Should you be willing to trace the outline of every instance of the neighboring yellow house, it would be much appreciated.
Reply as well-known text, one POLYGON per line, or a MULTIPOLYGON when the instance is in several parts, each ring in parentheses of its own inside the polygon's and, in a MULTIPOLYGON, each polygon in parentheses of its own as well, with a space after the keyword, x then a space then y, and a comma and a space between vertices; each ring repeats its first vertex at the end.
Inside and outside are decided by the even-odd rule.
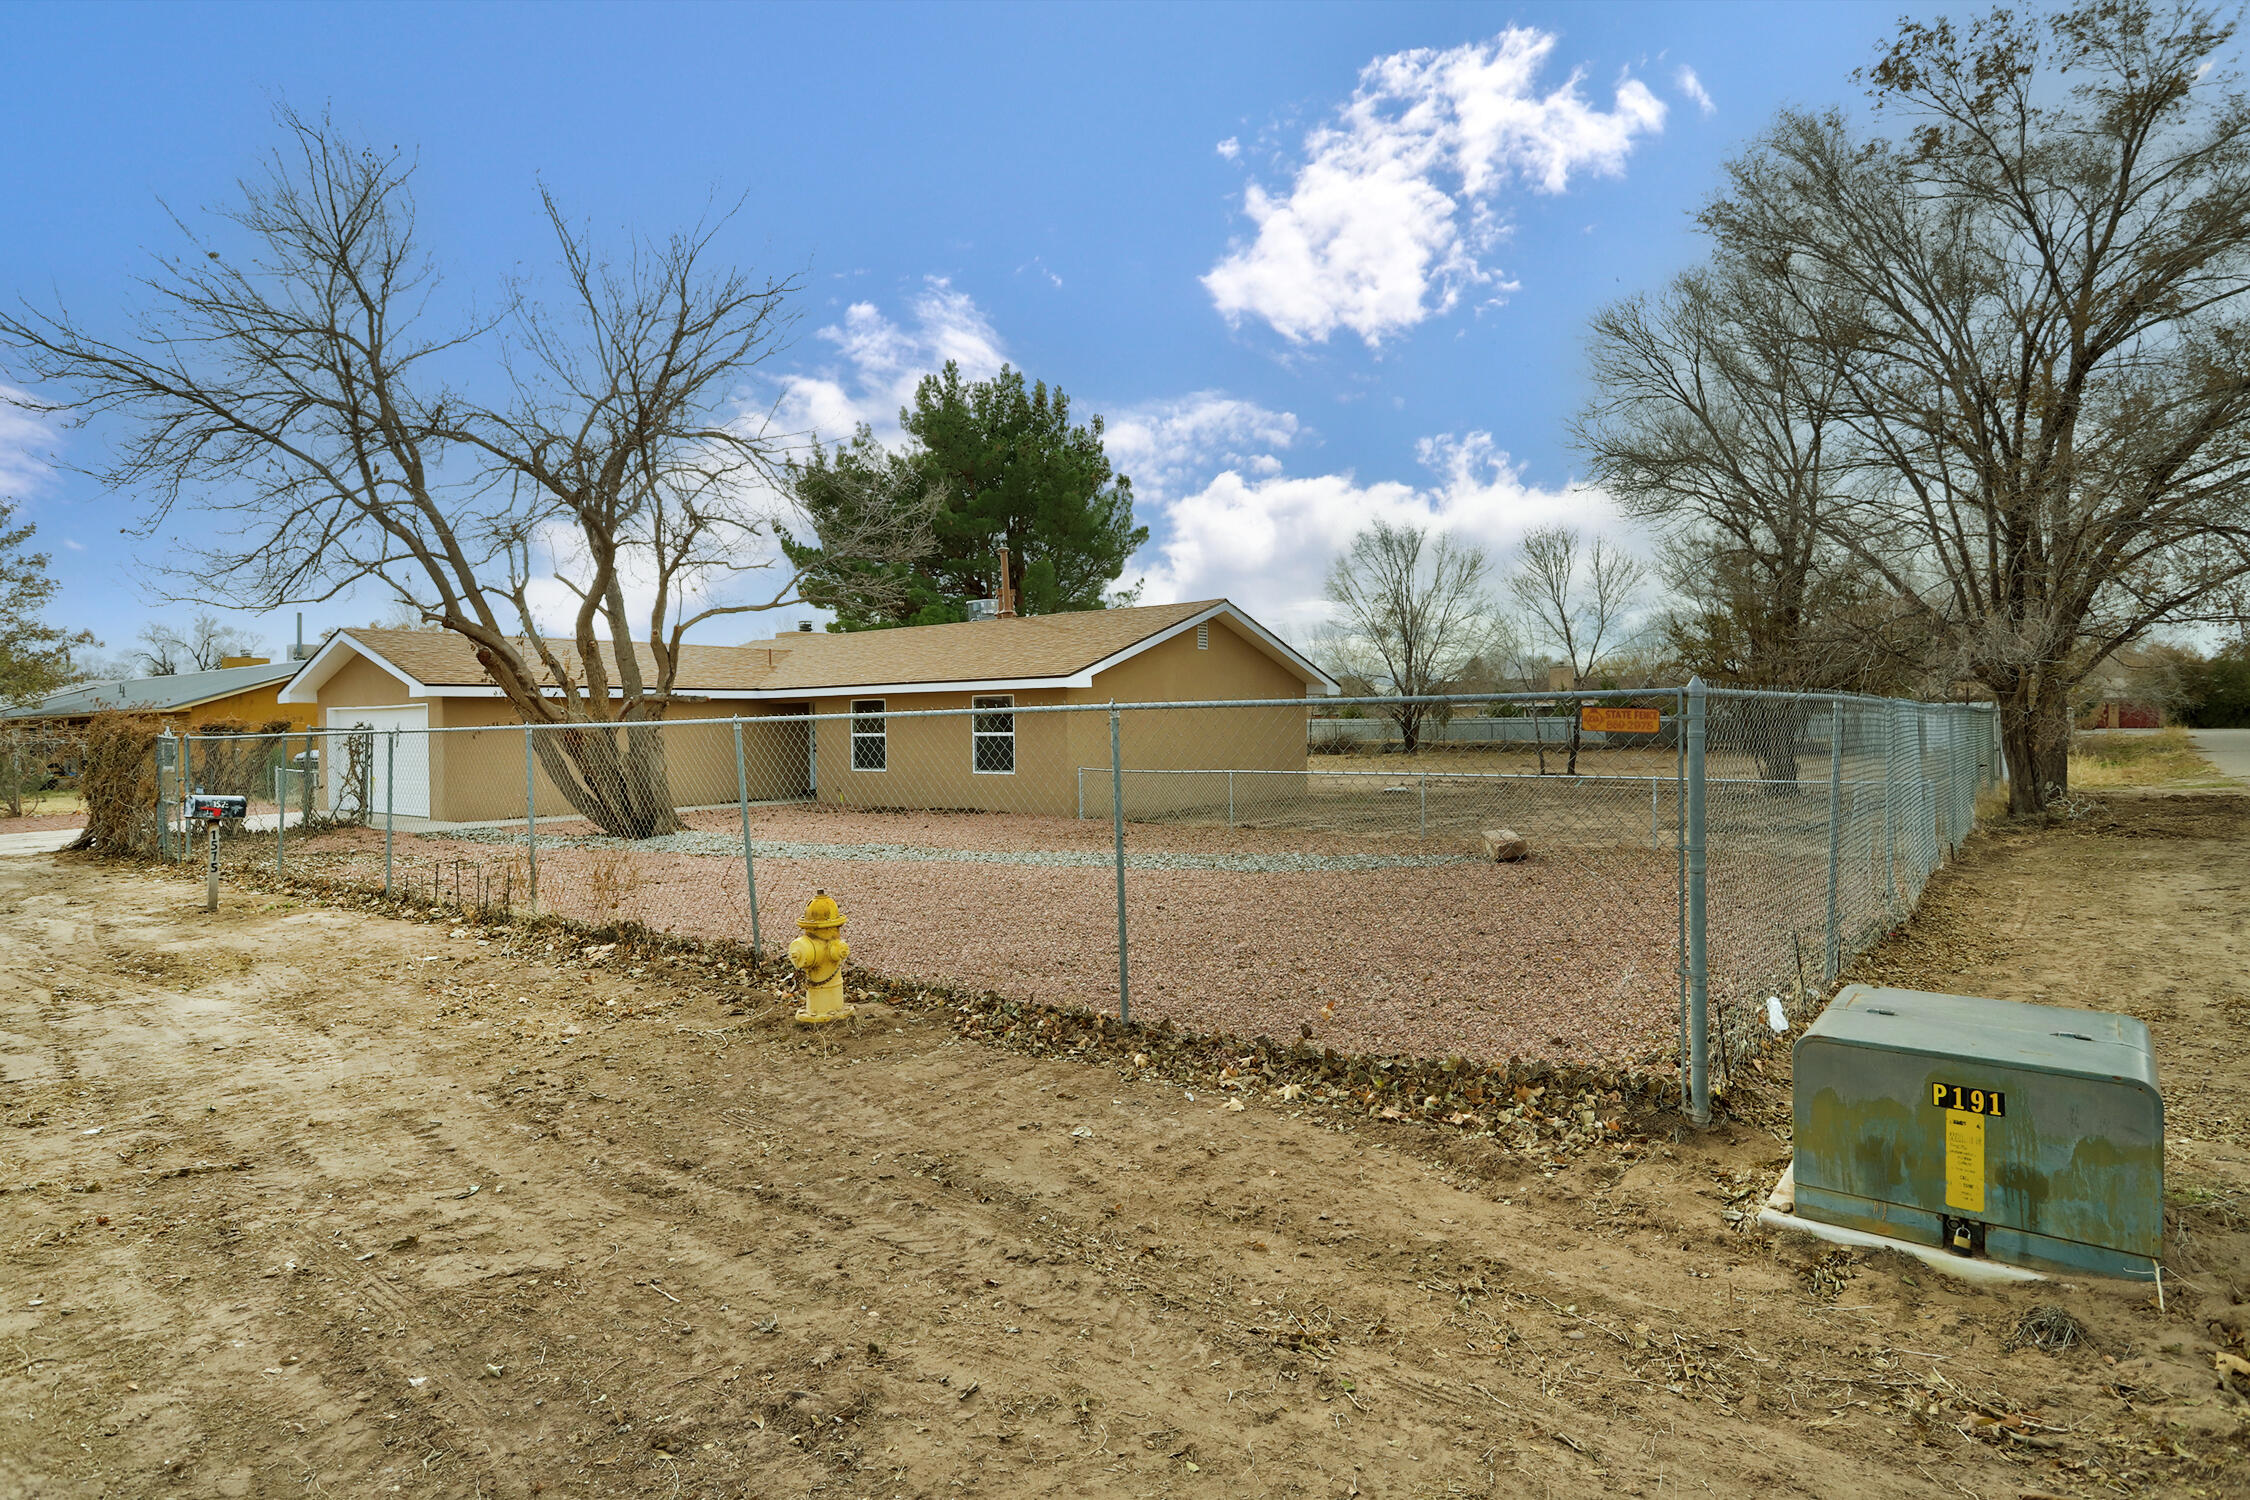
MULTIPOLYGON (((669 787, 679 806, 731 804, 738 791, 733 724, 687 727, 694 719, 746 720, 742 764, 752 799, 803 798, 856 807, 1108 815, 1109 724, 1106 713, 1018 713, 1056 705, 1287 700, 1286 706, 1137 711, 1122 718, 1122 762, 1133 771, 1125 806, 1134 814, 1225 799, 1224 770, 1261 772, 1262 793, 1306 772, 1307 696, 1337 693, 1335 681, 1228 601, 1215 600, 839 634, 799 632, 731 647, 686 647, 663 734, 669 787), (945 718, 903 717, 924 710, 956 710, 945 718)), ((397 812, 447 822, 515 817, 524 806, 525 728, 461 636, 369 628, 333 634, 280 695, 287 706, 313 709, 320 727, 448 731, 404 734, 376 751, 374 805, 386 805, 390 758, 396 756, 397 812)), ((538 770, 534 804, 541 815, 567 813, 569 804, 538 770)), ((645 675, 654 676, 645 646, 635 647, 645 675)))
POLYGON ((0 721, 57 728, 80 726, 98 712, 117 710, 162 716, 175 730, 184 731, 220 721, 240 721, 256 727, 283 720, 302 730, 315 722, 307 705, 282 703, 278 695, 303 663, 236 656, 215 670, 135 679, 82 683, 0 715, 0 721))

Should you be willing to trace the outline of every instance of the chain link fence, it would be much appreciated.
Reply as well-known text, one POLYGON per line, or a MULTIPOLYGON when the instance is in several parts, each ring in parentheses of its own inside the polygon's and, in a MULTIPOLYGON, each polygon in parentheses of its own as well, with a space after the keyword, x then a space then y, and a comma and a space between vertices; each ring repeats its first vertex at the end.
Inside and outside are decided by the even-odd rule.
POLYGON ((247 795, 251 814, 226 840, 225 860, 485 913, 542 913, 598 929, 626 923, 779 950, 816 890, 841 903, 856 965, 889 977, 1235 1035, 1365 1052, 1681 1070, 1691 1112, 1707 1112, 1710 1074, 1748 1046, 1772 996, 1794 1017, 1820 998, 1842 965, 1910 911, 1926 878, 1974 824, 1978 795, 2001 774, 1989 708, 1703 690, 1687 689, 1406 699, 1090 704, 991 694, 945 709, 865 697, 836 712, 673 718, 632 726, 405 728, 369 721, 283 735, 186 736, 158 751, 166 853, 184 857, 179 800, 189 790, 247 795))

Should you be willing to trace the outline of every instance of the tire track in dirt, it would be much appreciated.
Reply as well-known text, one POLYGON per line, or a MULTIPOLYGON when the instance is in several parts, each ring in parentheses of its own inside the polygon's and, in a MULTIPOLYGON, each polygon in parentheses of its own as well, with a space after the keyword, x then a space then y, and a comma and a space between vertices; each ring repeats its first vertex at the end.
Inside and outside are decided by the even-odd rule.
MULTIPOLYGON (((255 954, 250 970, 197 990, 256 1040, 222 1052, 124 1048, 126 1093, 179 1121, 157 1161, 254 1159, 218 1180, 134 1178, 141 1205, 188 1217, 107 1244, 131 1331, 104 1341, 0 1306, 0 1334, 64 1332, 70 1381, 114 1365, 156 1369, 177 1410, 56 1379, 40 1396, 73 1446, 19 1448, 87 1483, 112 1425, 147 1452, 187 1451, 183 1492, 343 1492, 645 1494, 1210 1494, 1543 1493, 1591 1499, 1642 1483, 1860 1497, 1931 1493, 1916 1458, 1989 1495, 2024 1476, 1938 1424, 1925 1440, 1886 1440, 1885 1392, 1923 1376, 1891 1343, 1939 1351, 1956 1380, 1998 1382, 1993 1351, 1914 1320, 1925 1304, 1989 1326, 2007 1307, 1859 1278, 1841 1305, 1810 1306, 1791 1262, 1719 1222, 1708 1179, 1773 1153, 1773 1141, 1683 1143, 1676 1156, 1543 1177, 1494 1145, 1382 1126, 1341 1133, 1254 1100, 1248 1109, 1089 1066, 962 1045, 926 1015, 880 1016, 808 1038, 765 999, 737 1026, 662 967, 642 981, 509 959, 427 926, 354 918, 310 924, 281 904, 199 931, 255 954)), ((159 935, 147 913, 186 889, 111 876, 121 949, 159 935)), ((125 1007, 61 1009, 82 1058, 148 1027, 125 1007)), ((44 1195, 18 1202, 65 1237, 40 1252, 56 1276, 73 1274, 72 1203, 44 1195)), ((57 1122, 34 1139, 43 1162, 69 1149, 57 1122)), ((0 1451, 23 1430, 0 1415, 0 1451)))

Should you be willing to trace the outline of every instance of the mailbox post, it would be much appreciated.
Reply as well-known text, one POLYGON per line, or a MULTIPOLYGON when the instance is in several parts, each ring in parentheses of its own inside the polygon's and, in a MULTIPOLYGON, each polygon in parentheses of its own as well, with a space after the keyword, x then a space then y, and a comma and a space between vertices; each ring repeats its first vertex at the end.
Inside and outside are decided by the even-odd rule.
POLYGON ((218 904, 218 879, 222 825, 231 822, 239 822, 246 816, 248 800, 245 796, 192 793, 187 796, 187 820, 190 826, 201 824, 208 828, 206 912, 216 912, 218 904))

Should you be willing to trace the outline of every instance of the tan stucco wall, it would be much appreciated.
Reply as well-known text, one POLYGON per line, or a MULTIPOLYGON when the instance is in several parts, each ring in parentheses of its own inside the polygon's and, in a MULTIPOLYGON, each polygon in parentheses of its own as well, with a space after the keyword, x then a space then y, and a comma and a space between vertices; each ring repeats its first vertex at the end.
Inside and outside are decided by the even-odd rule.
MULTIPOLYGON (((1020 714, 1015 717, 1016 771, 1012 774, 978 773, 973 769, 970 718, 966 715, 929 719, 886 718, 888 769, 880 771, 852 771, 848 722, 825 719, 816 725, 819 800, 857 807, 898 808, 1068 814, 1074 807, 1067 747, 1069 723, 1080 715, 1020 714)), ((971 693, 882 694, 887 716, 934 710, 968 709, 971 693)), ((1060 690, 1013 693, 1018 707, 1061 703, 1066 697, 1060 690)), ((848 714, 854 697, 823 697, 813 700, 815 714, 848 714)))
MULTIPOLYGON (((1307 707, 1136 710, 1120 717, 1120 758, 1125 770, 1124 806, 1128 817, 1153 815, 1191 808, 1224 808, 1229 798, 1228 770, 1276 773, 1234 778, 1238 806, 1305 790, 1307 707), (1132 770, 1173 772, 1191 770, 1210 774, 1131 775, 1132 770)), ((1206 649, 1198 649, 1192 629, 1097 676, 1094 687, 1073 693, 1078 701, 1157 702, 1184 700, 1286 699, 1302 703, 1306 684, 1224 621, 1212 621, 1206 649)), ((1106 715, 1072 716, 1072 765, 1106 769, 1111 762, 1106 715)), ((1086 815, 1108 817, 1110 812, 1109 776, 1092 770, 1084 774, 1086 815)))
POLYGON ((285 680, 192 707, 184 712, 184 720, 189 729, 217 721, 238 720, 255 725, 285 719, 300 729, 311 724, 311 709, 308 705, 278 703, 278 694, 285 680))
MULTIPOLYGON (((675 800, 682 806, 730 804, 737 794, 733 731, 725 722, 696 726, 694 720, 756 719, 744 729, 747 792, 754 801, 798 797, 808 792, 807 738, 816 740, 819 800, 855 807, 971 810, 1073 816, 1080 811, 1081 766, 1087 816, 1109 816, 1107 703, 1260 698, 1302 699, 1304 682, 1222 621, 1212 621, 1208 649, 1198 649, 1192 628, 1098 676, 1090 689, 1018 691, 1017 707, 1082 703, 1092 712, 1018 714, 1014 774, 975 772, 968 715, 924 720, 889 717, 886 771, 853 771, 848 725, 841 717, 809 726, 796 714, 848 715, 855 696, 883 696, 887 715, 969 708, 971 693, 825 694, 796 704, 731 700, 673 704, 666 716, 665 752, 675 800)), ((1307 710, 1295 707, 1153 711, 1127 713, 1120 729, 1128 768, 1195 769, 1218 775, 1127 777, 1128 816, 1226 804, 1228 769, 1284 773, 1237 780, 1241 800, 1303 788, 1307 710)), ((430 736, 431 817, 441 821, 480 821, 520 817, 524 802, 524 731, 512 708, 499 697, 410 700, 396 678, 362 658, 341 667, 319 691, 319 721, 333 708, 428 703, 431 728, 458 731, 430 736)), ((536 773, 535 807, 540 817, 568 816, 574 811, 541 767, 536 773)))
MULTIPOLYGON (((520 817, 524 803, 525 742, 523 725, 506 700, 497 698, 431 699, 433 727, 467 731, 432 735, 433 818, 448 821, 477 821, 520 817)), ((738 788, 731 717, 762 720, 774 717, 768 705, 735 701, 673 703, 665 714, 662 742, 672 793, 679 807, 733 804, 738 788)), ((753 801, 803 795, 805 783, 804 724, 745 725, 744 766, 748 794, 753 801)), ((543 755, 535 768, 535 808, 540 817, 576 816, 576 810, 549 778, 543 755)), ((538 730, 537 734, 624 732, 538 730)))
MULTIPOLYGON (((818 724, 819 799, 851 806, 937 808, 1077 816, 1082 780, 1086 816, 1109 816, 1109 731, 1106 711, 1018 714, 1015 774, 1010 776, 973 771, 970 718, 890 719, 887 771, 852 771, 847 723, 827 719, 818 724)), ((1238 795, 1248 801, 1254 781, 1263 796, 1303 790, 1307 709, 1279 707, 1258 709, 1145 710, 1124 714, 1119 730, 1123 761, 1128 768, 1212 770, 1211 776, 1128 776, 1125 805, 1129 817, 1226 803, 1228 768, 1273 771, 1282 775, 1238 778, 1238 795)), ((1208 649, 1198 649, 1191 629, 1097 676, 1091 688, 1016 693, 1017 706, 1303 697, 1304 681, 1220 621, 1211 622, 1208 649)), ((954 692, 886 696, 886 713, 969 708, 973 694, 954 692)), ((852 698, 841 696, 815 699, 818 714, 847 714, 852 698)))

